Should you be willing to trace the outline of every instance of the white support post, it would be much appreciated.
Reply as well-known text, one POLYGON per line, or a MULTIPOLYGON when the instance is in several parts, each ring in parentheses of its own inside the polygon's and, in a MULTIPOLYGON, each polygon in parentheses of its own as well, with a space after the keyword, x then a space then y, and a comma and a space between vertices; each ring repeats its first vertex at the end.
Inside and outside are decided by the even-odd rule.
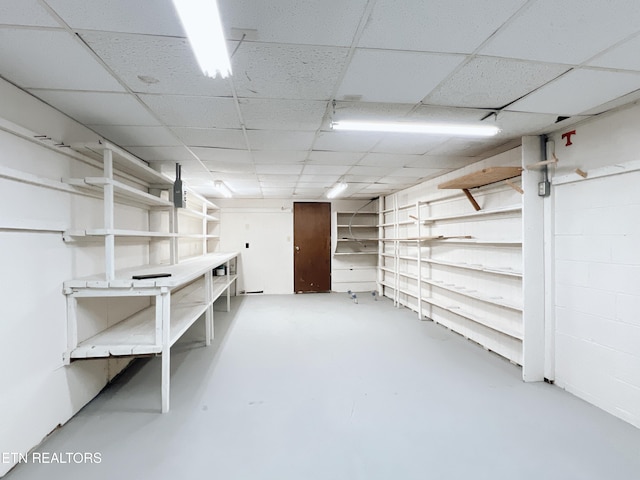
POLYGON ((164 288, 160 296, 160 300, 162 305, 162 382, 161 386, 162 392, 162 413, 168 412, 170 407, 170 293, 168 289, 164 288))
POLYGON ((398 308, 400 306, 399 299, 399 267, 400 263, 399 254, 400 247, 398 239, 399 237, 399 221, 398 217, 399 213, 398 206, 397 193, 394 196, 394 237, 395 239, 393 243, 394 255, 394 306, 398 308))
POLYGON ((203 233, 202 242, 202 255, 207 255, 207 246, 208 238, 207 240, 208 231, 207 208, 206 204, 203 200, 202 207, 202 211, 203 215, 202 222, 202 235, 203 233))
POLYGON ((108 180, 103 189, 103 193, 104 199, 103 203, 104 213, 104 227, 107 232, 105 236, 105 270, 106 280, 111 282, 115 277, 115 236, 112 232, 114 228, 114 200, 113 173, 113 152, 109 149, 105 149, 103 153, 103 159, 104 177, 108 180))
POLYGON ((205 296, 205 300, 208 306, 205 313, 205 327, 206 345, 209 346, 214 335, 213 330, 213 272, 210 268, 205 274, 205 288, 206 292, 205 296))
MULTIPOLYGON (((540 171, 524 170, 522 173, 522 187, 524 191, 523 200, 522 218, 523 268, 523 324, 524 328, 523 343, 523 361, 522 370, 523 380, 528 382, 544 380, 545 352, 545 295, 544 200, 537 195, 539 182, 543 179, 540 171)), ((522 138, 522 167, 542 160, 542 145, 541 138, 536 136, 527 136, 522 138)))
POLYGON ((230 312, 230 295, 231 291, 230 278, 230 261, 227 261, 225 265, 226 265, 226 277, 227 275, 226 281, 227 287, 226 292, 226 296, 227 312, 230 312))
POLYGON ((69 366, 71 359, 71 352, 78 346, 77 325, 77 298, 72 295, 74 294, 66 294, 67 318, 67 351, 64 357, 64 364, 69 366))
POLYGON ((162 294, 155 295, 155 345, 162 347, 163 345, 163 309, 162 294))
MULTIPOLYGON (((422 245, 418 239, 417 244, 417 299, 418 303, 417 310, 419 320, 423 320, 422 309, 422 264, 421 259, 422 245)), ((421 224, 420 203, 418 200, 416 203, 417 231, 417 238, 421 238, 421 224)))
MULTIPOLYGON (((170 264, 173 265, 179 263, 179 256, 178 245, 179 239, 177 235, 170 240, 170 264)), ((177 234, 179 233, 178 220, 178 209, 174 207, 170 210, 169 215, 169 220, 170 232, 177 234)))

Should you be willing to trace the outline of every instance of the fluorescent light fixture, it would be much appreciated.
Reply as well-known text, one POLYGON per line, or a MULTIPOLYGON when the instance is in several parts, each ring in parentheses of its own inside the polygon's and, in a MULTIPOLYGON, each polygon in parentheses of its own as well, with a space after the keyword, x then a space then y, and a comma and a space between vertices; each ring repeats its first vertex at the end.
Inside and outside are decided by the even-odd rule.
POLYGON ((172 0, 197 61, 204 74, 209 77, 214 78, 219 74, 223 79, 231 75, 231 67, 220 16, 216 0, 172 0))
POLYGON ((332 187, 327 193, 326 195, 329 199, 337 197, 340 194, 348 187, 348 183, 338 183, 332 187))
POLYGON ((396 133, 412 133, 433 134, 463 136, 474 136, 487 137, 496 135, 500 130, 498 127, 491 125, 467 125, 463 124, 429 123, 393 122, 353 121, 345 120, 331 123, 331 129, 339 131, 385 132, 396 133))
POLYGON ((231 198, 232 194, 231 190, 227 187, 225 183, 221 181, 215 181, 214 183, 214 187, 223 197, 227 198, 231 198))

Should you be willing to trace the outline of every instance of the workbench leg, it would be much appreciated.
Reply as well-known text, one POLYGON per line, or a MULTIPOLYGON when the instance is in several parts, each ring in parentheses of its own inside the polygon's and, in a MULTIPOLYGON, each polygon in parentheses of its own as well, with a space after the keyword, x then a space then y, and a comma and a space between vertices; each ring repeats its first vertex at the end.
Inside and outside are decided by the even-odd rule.
POLYGON ((72 294, 68 294, 66 299, 67 307, 67 351, 64 356, 64 364, 69 366, 71 359, 71 352, 77 348, 78 341, 77 328, 77 299, 72 294))
POLYGON ((162 413, 168 412, 170 407, 170 294, 168 290, 159 296, 162 303, 162 326, 163 330, 162 363, 162 413))
POLYGON ((231 290, 230 279, 230 262, 226 262, 227 284, 226 296, 227 304, 227 312, 230 312, 230 294, 231 290))
POLYGON ((213 310, 212 297, 213 299, 212 291, 213 285, 212 270, 209 270, 205 275, 205 291, 206 289, 205 300, 208 306, 205 313, 205 338, 206 336, 205 344, 209 346, 213 337, 213 310))

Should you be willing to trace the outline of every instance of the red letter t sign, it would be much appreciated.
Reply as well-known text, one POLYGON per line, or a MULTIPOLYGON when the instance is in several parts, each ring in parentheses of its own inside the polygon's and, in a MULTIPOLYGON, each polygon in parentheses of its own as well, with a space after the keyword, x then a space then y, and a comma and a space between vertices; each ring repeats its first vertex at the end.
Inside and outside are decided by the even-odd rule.
POLYGON ((568 146, 572 145, 571 138, 571 136, 576 134, 576 130, 573 130, 562 134, 562 139, 566 139, 566 145, 564 146, 568 146))

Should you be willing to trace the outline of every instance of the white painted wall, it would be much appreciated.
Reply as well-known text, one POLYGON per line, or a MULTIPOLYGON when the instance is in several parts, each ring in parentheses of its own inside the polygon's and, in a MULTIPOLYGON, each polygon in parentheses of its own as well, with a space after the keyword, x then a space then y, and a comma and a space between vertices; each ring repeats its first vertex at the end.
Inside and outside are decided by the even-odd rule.
MULTIPOLYGON (((64 177, 101 174, 97 167, 73 159, 57 150, 52 150, 7 132, 9 122, 66 143, 78 141, 95 141, 97 135, 6 82, 0 81, 0 170, 4 176, 0 180, 0 320, 0 452, 26 453, 59 425, 63 424, 98 393, 129 361, 84 360, 64 367, 62 355, 66 348, 66 315, 63 282, 75 277, 103 272, 103 248, 94 244, 81 246, 63 241, 61 230, 91 226, 102 219, 101 203, 95 199, 20 182, 6 178, 7 169, 33 174, 55 183, 64 177)), ((85 338, 147 305, 148 299, 112 302, 103 300, 82 302, 80 309, 85 318, 80 330, 80 338, 85 338)), ((147 244, 129 244, 117 246, 118 266, 146 263, 150 249, 147 244)), ((134 225, 136 229, 144 228, 149 219, 146 211, 120 206, 115 210, 121 226, 134 225)), ((4 475, 13 465, 0 462, 0 476, 4 475)))
MULTIPOLYGON (((640 428, 640 268, 640 172, 635 171, 607 177, 586 179, 551 187, 555 208, 552 220, 554 228, 555 322, 555 381, 558 385, 640 428)), ((601 167, 640 161, 640 137, 636 134, 640 126, 640 107, 634 106, 577 126, 570 146, 566 146, 559 131, 552 136, 559 163, 555 176, 556 180, 578 168, 593 175, 601 167)))
MULTIPOLYGON (((293 294, 293 199, 244 200, 240 199, 211 199, 221 207, 220 244, 220 251, 237 251, 241 253, 238 262, 239 275, 238 282, 238 292, 257 292, 261 291, 265 294, 293 294), (249 248, 245 247, 249 242, 249 248)), ((354 210, 367 202, 360 200, 333 200, 332 205, 332 212, 339 210, 354 210)), ((332 269, 341 267, 332 264, 332 269)), ((336 219, 334 214, 332 220, 336 219)))

